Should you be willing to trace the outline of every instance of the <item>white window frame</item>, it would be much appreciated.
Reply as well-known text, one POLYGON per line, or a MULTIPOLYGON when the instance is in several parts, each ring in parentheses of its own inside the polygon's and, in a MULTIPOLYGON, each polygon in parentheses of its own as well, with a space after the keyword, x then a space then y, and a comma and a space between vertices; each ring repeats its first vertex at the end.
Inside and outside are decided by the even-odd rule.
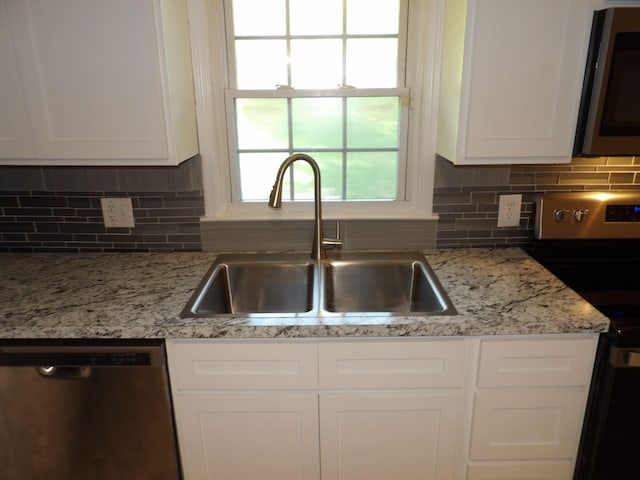
MULTIPOLYGON (((225 92, 229 88, 225 21, 223 0, 188 0, 200 151, 202 162, 205 208, 203 221, 296 219, 313 217, 313 211, 308 202, 289 203, 281 210, 270 209, 266 203, 249 202, 243 203, 232 201, 231 171, 230 167, 225 92)), ((437 125, 437 101, 444 0, 409 0, 406 85, 411 91, 406 167, 405 200, 389 202, 323 202, 324 219, 437 219, 432 211, 437 125)))

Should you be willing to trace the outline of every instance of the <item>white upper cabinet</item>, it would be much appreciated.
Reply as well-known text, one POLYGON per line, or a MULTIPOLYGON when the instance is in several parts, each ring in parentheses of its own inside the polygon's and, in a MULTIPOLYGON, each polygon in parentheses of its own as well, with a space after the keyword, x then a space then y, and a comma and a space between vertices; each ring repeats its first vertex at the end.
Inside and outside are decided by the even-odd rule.
POLYGON ((175 165, 197 153, 197 139, 186 0, 55 0, 0 0, 0 60, 3 66, 0 73, 0 164, 40 165, 175 165))
POLYGON ((29 122, 22 92, 21 82, 14 50, 13 41, 10 34, 6 3, 0 1, 0 66, 0 124, 0 148, 1 156, 20 156, 33 150, 29 128, 29 122))
POLYGON ((591 2, 583 0, 448 0, 445 4, 445 16, 438 132, 438 154, 457 164, 562 163, 571 159, 592 16, 591 2))

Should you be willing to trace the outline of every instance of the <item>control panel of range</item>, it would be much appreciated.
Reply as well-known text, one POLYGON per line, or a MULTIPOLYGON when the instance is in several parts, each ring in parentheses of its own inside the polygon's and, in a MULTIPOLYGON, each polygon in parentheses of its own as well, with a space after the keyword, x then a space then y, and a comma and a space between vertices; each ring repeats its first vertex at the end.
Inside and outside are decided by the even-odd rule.
POLYGON ((542 195, 536 199, 535 238, 542 239, 640 239, 640 192, 551 192, 542 195))

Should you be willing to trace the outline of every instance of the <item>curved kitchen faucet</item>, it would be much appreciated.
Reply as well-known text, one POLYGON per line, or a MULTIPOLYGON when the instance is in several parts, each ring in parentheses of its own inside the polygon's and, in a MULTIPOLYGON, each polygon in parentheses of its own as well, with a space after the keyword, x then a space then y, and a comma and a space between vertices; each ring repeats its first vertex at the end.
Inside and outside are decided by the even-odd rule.
POLYGON ((326 247, 338 247, 342 245, 342 241, 338 238, 332 239, 324 238, 322 223, 321 206, 321 176, 319 167, 316 161, 309 155, 302 153, 296 153, 291 155, 284 160, 279 168, 274 185, 269 198, 269 207, 277 209, 282 208, 282 194, 284 175, 288 167, 294 162, 298 160, 304 160, 311 166, 314 176, 314 191, 315 221, 311 253, 311 258, 317 260, 326 258, 326 247))

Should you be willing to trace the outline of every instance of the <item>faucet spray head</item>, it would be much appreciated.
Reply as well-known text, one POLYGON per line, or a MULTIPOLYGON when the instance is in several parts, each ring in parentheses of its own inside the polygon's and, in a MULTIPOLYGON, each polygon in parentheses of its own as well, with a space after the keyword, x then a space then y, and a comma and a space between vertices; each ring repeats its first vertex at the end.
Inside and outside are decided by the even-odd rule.
POLYGON ((282 206, 282 190, 280 184, 276 181, 269 196, 269 200, 268 204, 271 208, 276 209, 280 209, 282 206))

